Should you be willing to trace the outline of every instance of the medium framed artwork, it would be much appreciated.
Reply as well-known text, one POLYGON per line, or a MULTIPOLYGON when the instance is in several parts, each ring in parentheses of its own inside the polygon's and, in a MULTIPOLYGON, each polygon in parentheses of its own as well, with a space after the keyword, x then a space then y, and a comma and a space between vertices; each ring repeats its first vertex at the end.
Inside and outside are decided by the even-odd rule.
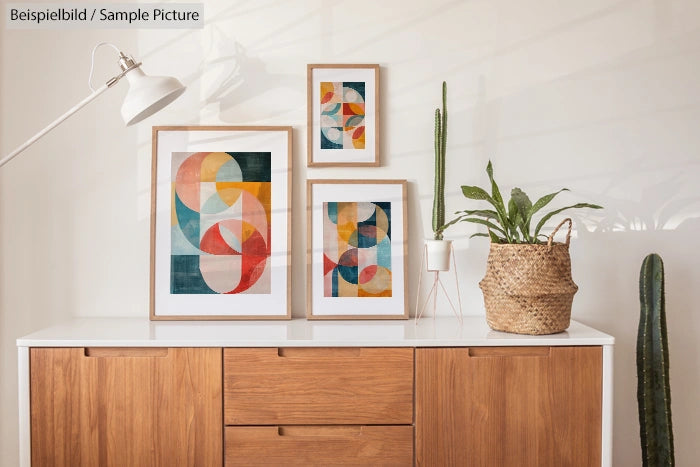
POLYGON ((290 292, 290 222, 292 127, 196 126, 153 127, 153 158, 152 162, 150 318, 156 320, 287 319, 291 317, 290 292))
POLYGON ((307 319, 408 319, 408 308, 405 294, 407 241, 406 234, 406 180, 307 180, 308 221, 307 258, 307 319))
POLYGON ((379 137, 378 132, 379 110, 379 64, 311 64, 307 66, 308 132, 308 167, 351 166, 379 166, 379 137))

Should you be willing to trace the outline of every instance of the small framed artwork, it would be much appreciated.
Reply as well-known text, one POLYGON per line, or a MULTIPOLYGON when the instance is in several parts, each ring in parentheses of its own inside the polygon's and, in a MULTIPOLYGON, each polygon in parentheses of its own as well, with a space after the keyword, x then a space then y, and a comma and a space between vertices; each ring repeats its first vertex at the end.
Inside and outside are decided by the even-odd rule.
POLYGON ((309 64, 307 68, 308 130, 308 167, 353 166, 379 166, 379 141, 378 132, 379 110, 379 64, 309 64))
POLYGON ((286 319, 291 318, 290 291, 290 220, 292 127, 196 126, 153 127, 153 157, 152 162, 150 318, 156 320, 286 319))
POLYGON ((308 221, 307 300, 307 319, 408 319, 408 310, 405 292, 406 276, 405 267, 407 247, 406 228, 406 180, 307 180, 308 221))

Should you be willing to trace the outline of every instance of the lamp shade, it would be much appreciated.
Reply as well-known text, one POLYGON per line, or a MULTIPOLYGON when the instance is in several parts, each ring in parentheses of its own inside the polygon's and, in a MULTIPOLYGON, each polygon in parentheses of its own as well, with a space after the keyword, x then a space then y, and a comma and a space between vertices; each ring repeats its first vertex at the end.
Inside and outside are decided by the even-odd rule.
POLYGON ((180 81, 173 77, 155 76, 148 76, 139 68, 135 68, 125 75, 129 83, 129 90, 121 108, 121 114, 127 126, 137 123, 165 107, 172 102, 184 92, 186 88, 180 81))

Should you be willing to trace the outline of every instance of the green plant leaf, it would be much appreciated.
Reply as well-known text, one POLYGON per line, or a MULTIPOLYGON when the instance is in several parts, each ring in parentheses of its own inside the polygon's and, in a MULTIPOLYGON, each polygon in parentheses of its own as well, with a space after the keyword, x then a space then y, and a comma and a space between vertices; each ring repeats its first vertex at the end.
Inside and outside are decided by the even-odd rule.
POLYGON ((460 220, 463 222, 467 222, 485 225, 487 228, 495 230, 501 233, 501 234, 506 235, 505 231, 502 228, 495 224, 486 220, 478 218, 465 217, 460 220))
POLYGON ((492 198, 495 202, 493 204, 499 216, 499 221, 502 226, 505 233, 505 238, 507 242, 512 243, 513 239, 511 233, 515 230, 509 220, 507 210, 499 188, 493 176, 493 166, 491 161, 489 160, 486 170, 488 176, 491 183, 492 198))
POLYGON ((508 220, 503 206, 498 204, 486 191, 479 187, 475 186, 462 186, 462 191, 464 196, 470 199, 487 201, 489 203, 494 207, 497 215, 495 219, 503 228, 499 228, 505 235, 506 239, 510 240, 510 236, 506 233, 508 226, 508 220))
POLYGON ((511 201, 513 201, 517 207, 523 222, 517 222, 526 241, 529 241, 530 237, 530 219, 528 216, 533 206, 531 201, 525 192, 516 187, 511 190, 511 201))
POLYGON ((514 224, 516 220, 518 213, 518 208, 514 201, 512 197, 510 198, 508 205, 508 217, 510 222, 514 224))
POLYGON ((476 186, 461 186, 462 191, 464 196, 469 199, 478 200, 483 200, 487 201, 495 207, 495 203, 491 196, 487 192, 481 188, 476 186))
POLYGON ((460 214, 469 216, 473 215, 486 218, 497 219, 499 215, 495 211, 491 210, 465 210, 463 211, 458 211, 454 214, 460 214))
POLYGON ((509 232, 512 232, 512 226, 509 221, 506 208, 498 186, 493 176, 493 168, 492 163, 489 159, 486 170, 491 184, 491 197, 496 211, 499 215, 499 220, 504 229, 507 241, 511 240, 509 232))
POLYGON ((602 206, 597 205, 588 203, 577 203, 577 204, 558 209, 550 212, 543 217, 538 223, 535 229, 534 233, 534 237, 538 237, 539 233, 541 229, 548 220, 555 215, 569 209, 587 208, 596 209, 602 209, 602 206))
MULTIPOLYGON (((460 221, 464 216, 458 216, 458 217, 444 224, 438 228, 435 232, 436 234, 440 234, 449 227, 460 221)), ((441 238, 442 240, 442 234, 441 236, 440 240, 441 238)))
POLYGON ((532 203, 527 194, 519 188, 516 187, 511 190, 511 200, 513 200, 521 213, 525 215, 530 211, 532 207, 532 203))
POLYGON ((521 213, 520 214, 519 210, 515 220, 516 225, 520 230, 523 239, 522 243, 532 243, 531 237, 529 233, 529 229, 526 225, 525 221, 521 213))
POLYGON ((496 243, 508 243, 506 239, 498 236, 489 229, 488 232, 491 242, 496 243))
POLYGON ((470 239, 476 237, 484 237, 489 238, 489 235, 486 233, 478 232, 480 233, 475 233, 469 236, 470 239))
POLYGON ((558 191, 544 196, 537 200, 534 204, 529 211, 526 220, 529 226, 532 216, 544 207, 550 202, 551 202, 553 198, 563 191, 571 191, 567 188, 563 188, 558 191))
POLYGON ((511 197, 508 204, 508 219, 509 223, 508 227, 510 231, 511 243, 521 243, 520 235, 517 230, 519 217, 521 217, 517 206, 511 197))

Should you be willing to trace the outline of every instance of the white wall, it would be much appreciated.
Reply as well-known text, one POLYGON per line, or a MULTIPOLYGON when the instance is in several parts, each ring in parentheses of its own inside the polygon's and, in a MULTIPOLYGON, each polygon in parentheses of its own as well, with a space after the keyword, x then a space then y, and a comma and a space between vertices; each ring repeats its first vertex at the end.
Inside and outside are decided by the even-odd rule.
MULTIPOLYGON (((638 314, 637 276, 643 256, 655 250, 665 257, 674 421, 678 465, 692 465, 700 455, 696 436, 700 411, 697 395, 700 384, 698 303, 700 299, 699 251, 695 241, 700 231, 700 72, 700 3, 695 0, 586 1, 528 0, 423 1, 419 0, 355 0, 353 12, 347 2, 324 0, 204 1, 207 24, 203 30, 137 30, 16 31, 3 28, 0 34, 0 154, 5 154, 85 95, 90 50, 97 41, 108 40, 143 59, 147 73, 178 75, 190 89, 172 106, 135 128, 124 128, 117 111, 127 86, 119 85, 0 171, 0 409, 0 464, 11 466, 17 463, 16 337, 74 316, 148 316, 150 126, 161 124, 261 124, 294 126, 293 315, 303 317, 305 264, 304 178, 407 178, 410 182, 410 290, 416 290, 421 239, 429 233, 432 180, 432 114, 440 99, 440 82, 445 79, 449 85, 448 212, 469 207, 459 192, 460 184, 484 184, 486 160, 494 160, 497 178, 507 192, 516 184, 536 197, 564 186, 573 189, 558 202, 596 201, 607 208, 599 214, 579 213, 572 248, 574 278, 580 287, 574 302, 574 318, 616 336, 614 460, 619 467, 640 464, 634 352, 638 314), (306 63, 381 63, 381 167, 376 169, 306 169, 306 63)), ((461 290, 469 314, 484 314, 478 283, 484 271, 488 245, 481 239, 465 240, 475 230, 463 224, 449 233, 457 242, 461 290)), ((114 71, 110 49, 101 51, 96 74, 104 79, 114 71)))

